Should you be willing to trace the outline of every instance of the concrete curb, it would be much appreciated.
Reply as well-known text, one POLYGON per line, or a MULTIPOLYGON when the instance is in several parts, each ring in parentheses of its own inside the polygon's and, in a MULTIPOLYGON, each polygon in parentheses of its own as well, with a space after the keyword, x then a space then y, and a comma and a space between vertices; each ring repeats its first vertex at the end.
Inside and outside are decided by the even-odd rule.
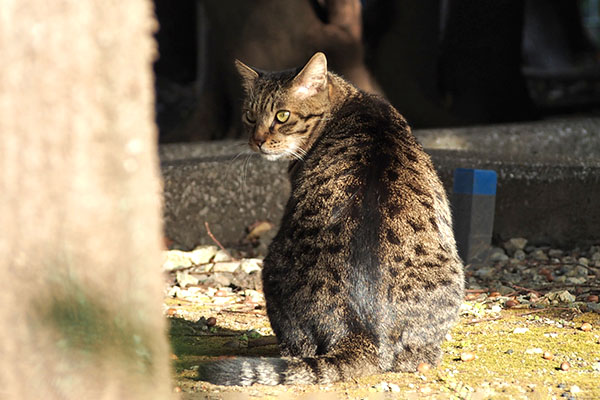
MULTIPOLYGON (((455 168, 494 169, 498 175, 494 230, 495 241, 503 241, 513 237, 525 237, 533 244, 559 246, 585 245, 600 242, 600 118, 561 120, 541 123, 517 124, 471 128, 414 131, 430 154, 449 194, 452 189, 452 175, 455 168)), ((234 245, 245 236, 245 228, 257 221, 266 220, 278 223, 289 192, 286 171, 288 163, 266 161, 248 151, 244 141, 223 141, 219 142, 163 145, 160 149, 161 167, 164 179, 164 194, 165 236, 187 250, 201 244, 213 243, 206 231, 205 221, 213 233, 224 244, 234 245)))

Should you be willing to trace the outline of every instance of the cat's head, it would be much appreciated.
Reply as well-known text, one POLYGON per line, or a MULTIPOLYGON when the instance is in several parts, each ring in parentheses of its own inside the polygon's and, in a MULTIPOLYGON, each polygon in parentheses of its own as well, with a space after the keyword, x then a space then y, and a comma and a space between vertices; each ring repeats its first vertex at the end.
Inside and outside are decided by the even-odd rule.
POLYGON ((242 108, 242 118, 244 128, 248 134, 250 147, 268 159, 300 159, 306 154, 322 126, 321 121, 329 109, 327 60, 323 53, 316 53, 303 68, 288 71, 268 72, 252 68, 236 60, 236 66, 242 78, 242 84, 246 93, 242 108))

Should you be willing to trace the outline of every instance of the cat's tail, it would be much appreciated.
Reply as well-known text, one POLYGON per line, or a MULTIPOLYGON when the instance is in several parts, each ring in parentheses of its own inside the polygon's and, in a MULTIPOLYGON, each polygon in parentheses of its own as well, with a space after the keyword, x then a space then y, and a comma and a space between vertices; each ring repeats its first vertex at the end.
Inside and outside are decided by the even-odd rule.
POLYGON ((349 344, 337 346, 335 351, 325 355, 307 358, 252 358, 242 357, 218 361, 202 365, 199 371, 199 379, 220 385, 230 385, 247 386, 255 383, 268 385, 289 384, 326 384, 349 379, 355 377, 383 372, 378 363, 378 359, 374 346, 358 342, 352 348, 349 344))

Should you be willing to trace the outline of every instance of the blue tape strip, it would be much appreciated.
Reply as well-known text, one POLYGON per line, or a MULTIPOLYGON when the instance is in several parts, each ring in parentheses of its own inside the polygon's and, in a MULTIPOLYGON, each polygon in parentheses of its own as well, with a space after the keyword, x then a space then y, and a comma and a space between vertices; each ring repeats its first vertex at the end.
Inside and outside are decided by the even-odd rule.
POLYGON ((496 171, 491 170, 469 169, 463 168, 457 168, 454 172, 454 180, 453 189, 454 193, 486 195, 496 195, 497 177, 496 171))

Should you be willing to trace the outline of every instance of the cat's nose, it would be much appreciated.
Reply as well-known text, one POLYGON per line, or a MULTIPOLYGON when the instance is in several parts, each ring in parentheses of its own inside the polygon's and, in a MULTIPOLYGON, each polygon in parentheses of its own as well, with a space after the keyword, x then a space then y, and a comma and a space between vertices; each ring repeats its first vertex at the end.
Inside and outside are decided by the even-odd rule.
POLYGON ((253 139, 253 140, 255 144, 258 148, 262 148, 260 147, 266 142, 266 138, 263 136, 255 136, 253 139))

